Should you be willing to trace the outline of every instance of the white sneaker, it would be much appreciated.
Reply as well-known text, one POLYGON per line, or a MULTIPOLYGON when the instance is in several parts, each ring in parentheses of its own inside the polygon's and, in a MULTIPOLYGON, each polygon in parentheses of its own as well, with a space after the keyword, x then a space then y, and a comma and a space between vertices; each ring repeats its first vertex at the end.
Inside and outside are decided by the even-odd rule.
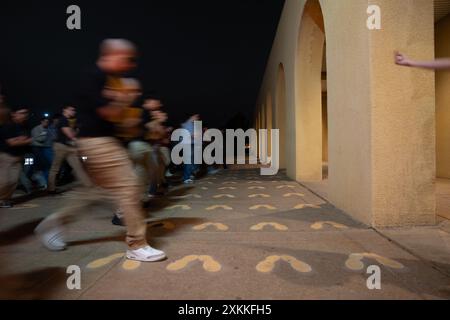
POLYGON ((39 230, 39 226, 37 227, 35 231, 36 234, 39 238, 41 242, 48 250, 53 251, 62 251, 66 249, 67 245, 64 241, 63 238, 63 234, 61 230, 62 229, 56 228, 52 229, 46 232, 42 232, 39 230))
POLYGON ((208 170, 208 174, 213 175, 218 174, 216 173, 220 172, 220 169, 213 169, 209 171, 208 170))
POLYGON ((0 208, 9 209, 9 208, 13 208, 13 206, 12 202, 8 201, 3 201, 1 202, 0 203, 0 208))
POLYGON ((188 179, 184 181, 184 184, 193 184, 194 182, 194 180, 190 179, 188 179))
POLYGON ((166 259, 166 254, 162 251, 153 248, 149 246, 148 246, 135 250, 128 250, 126 254, 127 259, 132 260, 144 262, 155 262, 160 261, 166 259))
POLYGON ((168 177, 169 178, 174 176, 174 174, 172 174, 168 169, 165 175, 165 177, 168 177))

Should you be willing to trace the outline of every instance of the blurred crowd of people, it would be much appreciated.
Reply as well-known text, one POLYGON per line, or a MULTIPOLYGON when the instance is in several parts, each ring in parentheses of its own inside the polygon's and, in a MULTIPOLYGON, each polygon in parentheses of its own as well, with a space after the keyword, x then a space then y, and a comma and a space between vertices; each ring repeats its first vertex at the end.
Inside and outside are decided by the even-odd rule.
MULTIPOLYGON (((156 95, 144 96, 140 82, 126 75, 136 67, 137 50, 133 43, 123 39, 108 39, 101 44, 99 57, 95 66, 83 76, 82 83, 76 93, 76 103, 64 106, 59 115, 42 118, 39 124, 30 131, 28 127, 29 110, 25 107, 7 108, 2 98, 0 102, 0 208, 9 208, 13 206, 12 197, 19 183, 27 194, 36 190, 44 191, 50 195, 58 195, 57 182, 65 172, 72 171, 80 186, 73 191, 75 195, 66 201, 65 205, 48 216, 36 229, 36 233, 42 242, 49 250, 58 251, 66 249, 67 245, 64 239, 64 226, 73 218, 79 216, 91 202, 105 199, 115 203, 116 211, 112 220, 113 224, 126 226, 128 250, 126 255, 128 259, 143 261, 160 261, 166 257, 165 253, 149 246, 147 242, 145 218, 143 208, 153 197, 166 194, 169 186, 166 178, 171 176, 170 138, 173 128, 167 126, 168 115, 165 111, 161 99, 156 95), (28 165, 25 159, 34 159, 28 165)), ((186 163, 183 168, 182 183, 192 184, 200 166, 186 163)), ((181 126, 193 134, 194 121, 200 120, 199 115, 193 115, 181 126)))
MULTIPOLYGON (((11 109, 2 104, 0 108, 0 136, 1 178, 0 208, 13 208, 13 203, 11 199, 14 192, 19 188, 27 195, 37 191, 46 191, 46 194, 55 195, 60 194, 55 187, 64 181, 72 181, 65 175, 72 175, 83 185, 88 187, 93 185, 83 165, 85 158, 77 151, 76 144, 79 129, 76 114, 76 107, 70 105, 63 107, 61 114, 41 118, 37 126, 30 128, 29 123, 29 115, 31 111, 27 108, 21 107, 11 109)), ((158 97, 145 99, 145 103, 142 108, 137 106, 124 107, 123 121, 117 121, 116 136, 128 150, 143 185, 148 183, 149 187, 143 198, 148 200, 155 196, 165 193, 168 187, 166 176, 173 176, 169 169, 170 162, 170 134, 173 129, 164 125, 168 117, 166 113, 162 111, 162 104, 158 97)), ((135 95, 136 99, 130 103, 138 102, 140 90, 132 87, 139 84, 135 79, 123 79, 125 84, 130 87, 128 95, 135 95)))
POLYGON ((83 182, 87 180, 74 147, 70 153, 68 147, 71 143, 66 135, 70 135, 69 131, 76 135, 75 108, 70 106, 64 107, 62 113, 40 119, 39 124, 30 130, 29 123, 29 116, 30 110, 24 107, 9 109, 3 103, 0 107, 2 116, 0 122, 0 153, 3 159, 1 169, 8 181, 2 180, 1 184, 0 208, 11 208, 13 204, 11 198, 17 187, 28 195, 36 191, 47 191, 51 193, 56 193, 56 186, 57 180, 62 182, 64 176, 68 176, 70 172, 68 165, 72 169, 78 178, 83 182), (13 161, 18 168, 11 171, 9 166, 13 161), (18 138, 23 137, 22 141, 18 138))

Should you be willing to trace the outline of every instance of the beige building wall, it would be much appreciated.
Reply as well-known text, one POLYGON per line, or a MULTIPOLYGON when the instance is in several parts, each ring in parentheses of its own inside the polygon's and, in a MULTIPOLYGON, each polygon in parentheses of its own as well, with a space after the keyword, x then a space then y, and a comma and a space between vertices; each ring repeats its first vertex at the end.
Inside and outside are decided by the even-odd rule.
MULTIPOLYGON (((436 127, 437 143, 436 147, 437 165, 437 177, 442 178, 450 178, 450 73, 447 71, 438 71, 436 74, 436 127)), ((450 14, 437 23, 435 26, 435 47, 436 57, 450 57, 450 14)))
POLYGON ((434 88, 433 73, 420 70, 403 69, 393 64, 393 52, 397 49, 422 58, 433 58, 433 2, 428 0, 404 0, 400 1, 384 0, 322 0, 317 2, 309 0, 305 10, 313 12, 304 16, 305 0, 287 0, 284 8, 260 93, 258 104, 265 103, 268 92, 277 92, 280 62, 284 66, 286 124, 285 159, 288 175, 300 181, 319 181, 322 177, 323 145, 322 141, 321 62, 323 46, 326 38, 328 109, 328 154, 329 170, 328 193, 330 201, 359 221, 372 226, 389 226, 433 224, 435 219, 434 179, 435 171, 435 133, 434 88), (382 30, 370 31, 366 26, 368 7, 372 4, 380 5, 382 12, 382 30), (316 7, 322 8, 324 27, 320 22, 316 7))

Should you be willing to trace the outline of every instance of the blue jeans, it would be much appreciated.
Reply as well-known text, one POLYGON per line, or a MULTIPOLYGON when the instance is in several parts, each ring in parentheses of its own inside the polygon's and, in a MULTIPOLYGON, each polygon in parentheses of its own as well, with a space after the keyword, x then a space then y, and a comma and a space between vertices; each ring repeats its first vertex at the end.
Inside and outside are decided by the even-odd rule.
POLYGON ((46 165, 43 171, 46 179, 48 182, 49 173, 54 156, 53 148, 51 147, 45 147, 47 148, 43 148, 43 156, 45 159, 46 165))
POLYGON ((189 179, 191 179, 191 174, 192 176, 196 168, 196 165, 192 164, 184 164, 184 168, 183 179, 185 181, 189 179))
POLYGON ((191 179, 191 175, 193 175, 196 170, 198 166, 194 164, 194 145, 191 145, 191 162, 192 163, 188 164, 185 163, 183 167, 183 181, 185 181, 189 179, 191 179))
POLYGON ((41 172, 47 184, 49 175, 50 168, 52 164, 53 158, 53 149, 50 147, 33 147, 33 152, 35 156, 35 173, 37 173, 41 172))

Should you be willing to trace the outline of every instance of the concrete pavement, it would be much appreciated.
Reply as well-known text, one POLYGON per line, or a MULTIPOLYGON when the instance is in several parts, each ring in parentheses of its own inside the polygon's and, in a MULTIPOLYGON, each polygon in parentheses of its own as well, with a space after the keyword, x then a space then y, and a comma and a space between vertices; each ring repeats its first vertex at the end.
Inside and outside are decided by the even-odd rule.
POLYGON ((13 210, 0 209, 0 298, 7 299, 306 299, 450 299, 450 269, 449 230, 442 226, 408 229, 374 230, 358 223, 282 173, 275 177, 261 177, 257 169, 224 171, 198 181, 192 186, 174 188, 166 198, 155 200, 149 211, 149 241, 154 247, 166 251, 169 259, 158 263, 148 264, 126 261, 123 257, 126 247, 124 243, 124 229, 110 225, 112 207, 99 205, 88 209, 83 218, 71 225, 67 231, 71 245, 67 251, 56 253, 48 252, 31 233, 41 219, 63 204, 70 193, 57 197, 36 199, 18 206, 13 210), (66 268, 75 264, 81 268, 81 290, 69 290, 66 285, 67 277, 66 268), (369 290, 367 286, 367 267, 377 265, 381 270, 381 290, 369 290))

